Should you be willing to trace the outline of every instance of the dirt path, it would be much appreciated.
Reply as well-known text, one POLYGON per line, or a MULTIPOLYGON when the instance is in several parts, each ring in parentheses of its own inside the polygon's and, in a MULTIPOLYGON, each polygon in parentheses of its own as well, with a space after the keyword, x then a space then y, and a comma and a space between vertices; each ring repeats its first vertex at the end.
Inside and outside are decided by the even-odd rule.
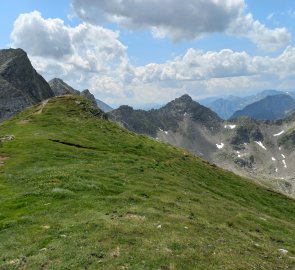
POLYGON ((37 112, 36 110, 35 114, 41 114, 43 110, 47 103, 48 103, 49 99, 43 101, 42 102, 39 106, 37 112))
POLYGON ((6 163, 4 162, 10 158, 6 156, 1 156, 0 154, 0 166, 2 166, 6 163))

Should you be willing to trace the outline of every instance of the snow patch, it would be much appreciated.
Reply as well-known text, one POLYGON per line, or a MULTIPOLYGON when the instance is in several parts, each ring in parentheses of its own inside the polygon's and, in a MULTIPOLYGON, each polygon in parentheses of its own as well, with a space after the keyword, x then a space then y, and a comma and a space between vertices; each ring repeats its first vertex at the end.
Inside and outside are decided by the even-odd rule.
POLYGON ((216 144, 216 145, 218 149, 222 149, 224 147, 224 143, 220 143, 222 144, 216 144))
POLYGON ((278 172, 278 168, 276 168, 275 172, 276 170, 276 174, 278 172))
POLYGON ((226 129, 229 128, 227 129, 232 129, 232 130, 236 128, 236 125, 225 125, 224 128, 226 129))
POLYGON ((164 131, 160 128, 158 129, 162 132, 164 131))
POLYGON ((265 150, 267 150, 267 149, 263 144, 261 141, 255 141, 255 143, 259 145, 259 146, 265 150))
POLYGON ((285 160, 282 160, 282 164, 283 163, 285 168, 287 168, 287 165, 285 160))
POLYGON ((168 131, 164 131, 165 134, 168 135, 168 131))
POLYGON ((281 156, 285 159, 286 158, 284 154, 281 154, 281 156))
POLYGON ((272 161, 276 161, 277 160, 273 157, 272 156, 272 161))
POLYGON ((284 130, 278 133, 273 135, 275 137, 282 135, 285 131, 284 130))
POLYGON ((184 117, 188 115, 186 111, 184 114, 184 117))
POLYGON ((237 150, 238 157, 241 158, 240 152, 238 151, 237 150))
POLYGON ((282 149, 280 146, 279 148, 280 152, 282 149))

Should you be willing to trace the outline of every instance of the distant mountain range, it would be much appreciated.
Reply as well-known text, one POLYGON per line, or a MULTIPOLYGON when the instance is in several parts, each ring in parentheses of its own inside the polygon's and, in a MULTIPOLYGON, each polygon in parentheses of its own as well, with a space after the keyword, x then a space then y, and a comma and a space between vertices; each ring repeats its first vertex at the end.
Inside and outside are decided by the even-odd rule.
POLYGON ((254 95, 243 97, 231 96, 224 98, 209 98, 202 100, 199 101, 199 103, 209 108, 215 112, 223 119, 228 119, 232 117, 235 113, 236 112, 242 110, 247 106, 251 104, 261 100, 267 97, 267 96, 282 95, 288 95, 294 98, 295 96, 295 92, 286 92, 274 90, 266 90, 254 95))
POLYGON ((255 119, 268 120, 276 120, 280 119, 285 118, 289 115, 295 111, 295 100, 291 96, 283 94, 268 96, 261 100, 253 103, 247 106, 243 109, 235 112, 231 118, 237 118, 243 116, 247 116, 251 117, 255 119))
MULTIPOLYGON (((135 110, 128 106, 122 106, 108 114, 111 119, 120 123, 130 130, 142 134, 146 134, 158 140, 164 141, 176 146, 184 148, 197 155, 224 168, 245 176, 256 179, 259 183, 273 187, 291 196, 295 197, 294 174, 292 165, 295 161, 295 114, 290 116, 284 120, 274 121, 265 121, 252 119, 248 117, 243 117, 229 121, 222 120, 216 113, 196 102, 191 99, 187 94, 170 102, 165 106, 157 110, 144 111, 142 110, 135 110)), ((276 98, 292 100, 289 96, 283 95, 283 97, 275 96, 276 98)), ((267 101, 273 97, 266 97, 267 101)))

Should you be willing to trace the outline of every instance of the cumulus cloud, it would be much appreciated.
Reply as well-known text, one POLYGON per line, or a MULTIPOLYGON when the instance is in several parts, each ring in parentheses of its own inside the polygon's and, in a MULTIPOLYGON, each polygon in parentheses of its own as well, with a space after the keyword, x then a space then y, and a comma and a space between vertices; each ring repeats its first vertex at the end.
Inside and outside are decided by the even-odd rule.
POLYGON ((58 19, 44 19, 38 11, 20 15, 15 22, 12 34, 13 47, 21 47, 27 51, 34 65, 39 72, 48 79, 55 77, 60 77, 73 86, 79 89, 89 88, 97 97, 111 104, 138 104, 154 102, 163 103, 187 92, 195 98, 211 95, 234 93, 238 94, 246 90, 273 88, 286 88, 295 82, 295 47, 288 47, 279 55, 275 57, 259 56, 252 56, 245 52, 238 52, 228 49, 218 51, 201 51, 193 48, 189 49, 183 54, 163 63, 152 63, 142 66, 135 66, 130 63, 127 53, 127 48, 119 39, 119 33, 105 28, 87 23, 82 23, 74 27, 65 25, 63 21, 58 19), (36 29, 43 34, 36 35, 36 29))
MULTIPOLYGON (((128 78, 129 60, 126 52, 127 48, 118 39, 119 33, 99 26, 83 23, 75 27, 66 26, 63 20, 57 19, 44 19, 38 10, 30 13, 22 14, 16 19, 11 36, 13 42, 12 47, 20 47, 27 51, 33 63, 40 72, 48 79, 55 77, 61 77, 65 78, 78 87, 83 85, 95 87, 93 83, 95 77, 108 78, 112 77, 122 81, 128 78), (125 71, 126 69, 126 78, 124 77, 125 71), (92 84, 87 83, 89 80, 92 84)), ((105 83, 97 84, 96 91, 103 91, 111 89, 115 89, 115 80, 112 84, 110 79, 104 79, 105 83)))
POLYGON ((71 54, 72 50, 70 38, 69 33, 66 28, 63 21, 59 19, 49 19, 47 20, 43 19, 40 13, 36 11, 29 14, 21 14, 17 19, 14 24, 13 33, 12 31, 11 37, 13 40, 15 46, 23 47, 27 49, 32 55, 47 56, 57 57, 56 58, 71 54), (40 46, 40 42, 42 43, 40 46))
POLYGON ((289 43, 291 38, 290 34, 286 28, 279 28, 271 29, 254 19, 251 13, 246 14, 246 6, 244 0, 188 0, 184 1, 174 0, 139 0, 135 1, 131 0, 127 0, 123 1, 119 0, 72 0, 73 7, 77 15, 84 20, 94 24, 104 21, 109 21, 134 30, 149 28, 155 36, 161 38, 168 37, 176 41, 184 39, 194 39, 206 34, 218 32, 222 32, 249 39, 261 48, 265 50, 275 50, 289 43))

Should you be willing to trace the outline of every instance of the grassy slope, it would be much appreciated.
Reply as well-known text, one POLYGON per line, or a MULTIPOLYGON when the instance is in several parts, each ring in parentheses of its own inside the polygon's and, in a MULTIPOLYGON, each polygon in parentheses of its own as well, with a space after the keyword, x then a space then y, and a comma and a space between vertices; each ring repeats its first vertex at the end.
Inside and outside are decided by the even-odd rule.
POLYGON ((212 166, 181 150, 129 132, 118 127, 114 124, 94 117, 82 108, 86 101, 77 106, 73 97, 63 97, 50 100, 41 114, 33 114, 37 107, 26 111, 0 126, 0 135, 15 134, 16 140, 4 143, 1 153, 11 158, 0 169, 0 269, 225 269, 295 269, 295 260, 290 257, 295 256, 295 201, 256 186, 230 173, 212 166), (79 148, 51 141, 49 139, 64 141, 90 148, 79 148), (278 252, 279 248, 286 248, 289 252, 286 256, 278 252))

